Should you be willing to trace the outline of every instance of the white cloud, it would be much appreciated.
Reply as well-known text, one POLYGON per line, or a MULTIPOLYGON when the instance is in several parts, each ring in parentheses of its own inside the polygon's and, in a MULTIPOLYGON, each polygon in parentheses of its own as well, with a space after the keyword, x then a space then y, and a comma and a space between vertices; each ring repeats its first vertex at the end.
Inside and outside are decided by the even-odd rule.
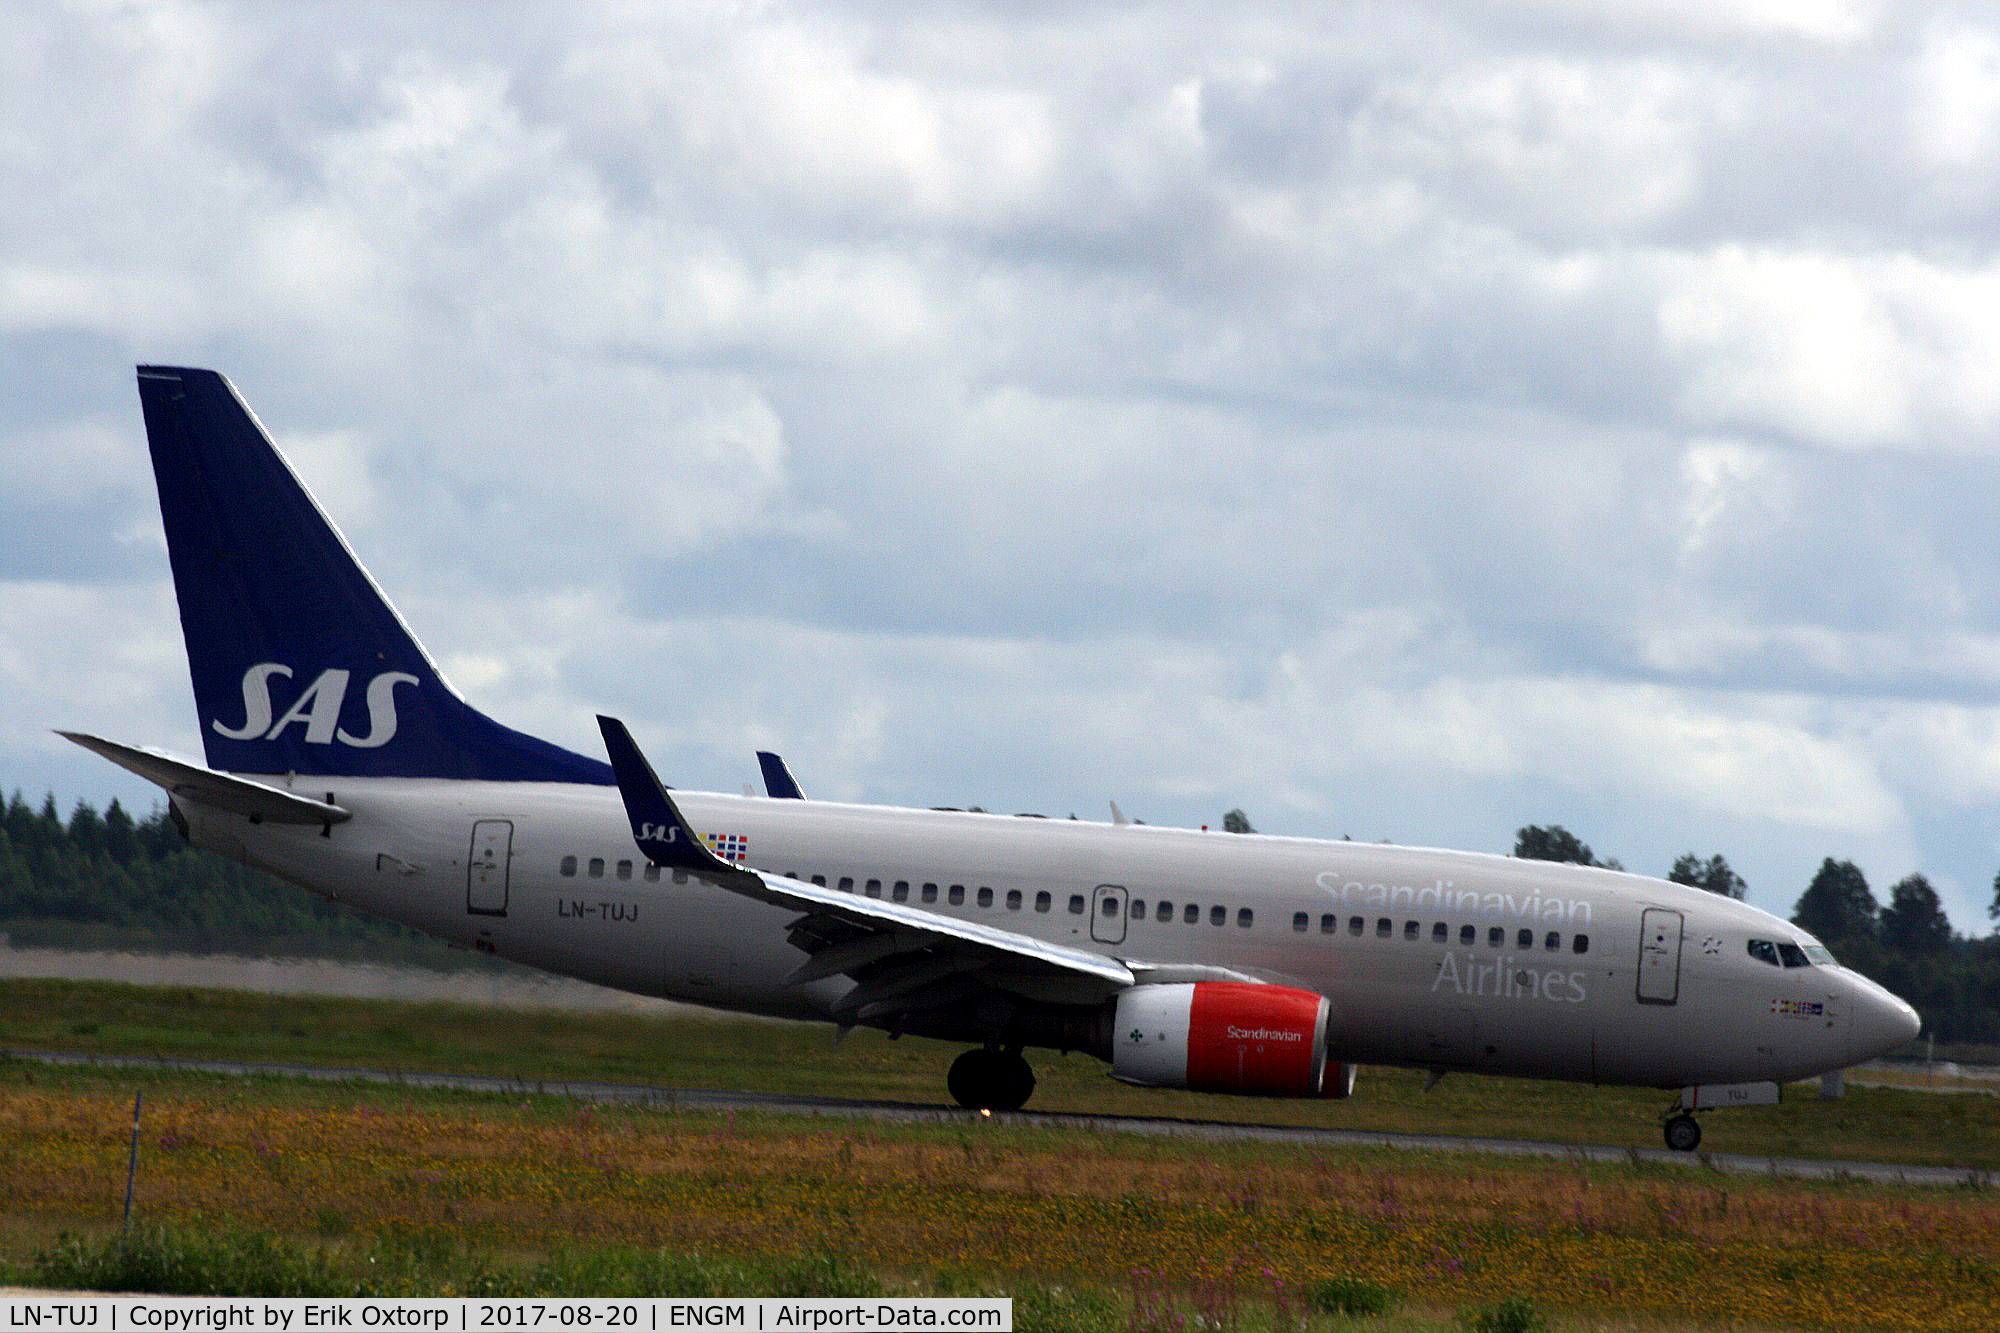
POLYGON ((1988 29, 1938 25, 1925 33, 1921 58, 1913 72, 1917 86, 1910 112, 1919 148, 1939 171, 1965 174, 1965 189, 1982 190, 1990 187, 1988 165, 2000 140, 2000 38, 1988 29))
MULTIPOLYGON (((878 61, 859 25, 838 20, 773 18, 742 24, 615 23, 567 55, 560 89, 588 131, 606 133, 644 162, 695 172, 717 192, 809 207, 821 219, 887 210, 918 219, 1001 217, 1037 202, 1051 171, 1051 129, 1038 94, 998 79, 924 79, 878 61)), ((660 181, 656 189, 678 193, 700 184, 660 181)))
POLYGON ((1876 31, 1885 7, 1884 0, 1627 0, 1612 7, 1585 0, 1486 0, 1498 10, 1544 10, 1586 25, 1595 24, 1614 29, 1626 28, 1670 39, 1692 37, 1708 41, 1746 37, 1787 37, 1844 46, 1864 40, 1876 31))
POLYGON ((1784 472, 1768 452, 1734 440, 1716 439, 1691 443, 1682 457, 1681 560, 1692 563, 1718 545, 1727 545, 1732 532, 1746 530, 1764 531, 1788 523, 1793 502, 1784 472))
POLYGON ((1742 100, 1733 80, 1711 71, 1658 60, 1614 61, 1538 57, 1439 70, 1420 79, 1387 83, 1356 130, 1355 152, 1370 169, 1412 171, 1438 191, 1475 204, 1482 218, 1569 234, 1648 223, 1684 205, 1697 185, 1701 142, 1710 124, 1734 117, 1742 100))
MULTIPOLYGON (((56 727, 148 738, 148 743, 189 745, 196 731, 179 625, 165 578, 139 586, 81 587, 48 580, 0 581, 0 696, 8 700, 12 724, 0 744, 0 753, 61 753, 69 745, 49 733, 56 727), (64 626, 119 627, 117 634, 52 632, 64 626)), ((32 776, 9 774, 4 785, 34 786, 32 776)))
POLYGON ((504 719, 590 750, 592 711, 611 705, 658 729, 678 780, 733 786, 757 743, 797 752, 810 791, 1096 813, 1106 795, 1190 823, 1243 804, 1265 825, 1504 848, 1519 822, 1565 822, 1633 863, 1704 836, 1780 884, 1851 846, 1976 886, 1998 855, 1971 814, 1994 783, 1983 700, 2000 675, 1990 454, 2000 416, 2000 262, 1990 201, 2000 29, 1982 7, 1832 3, 1436 3, 1381 10, 921 10, 515 6, 470 24, 456 11, 155 4, 47 7, 22 15, 0 63, 0 347, 16 372, 0 418, 6 568, 3 753, 41 764, 48 715, 170 741, 188 729, 162 563, 132 548, 152 520, 128 363, 138 358, 212 362, 231 375, 460 683, 504 719))
POLYGON ((2000 411, 2000 262, 1946 263, 1899 254, 1860 256, 1728 247, 1666 264, 1659 320, 1666 348, 1685 374, 1682 404, 1696 423, 1751 426, 1842 448, 1881 445, 1989 449, 2000 411))

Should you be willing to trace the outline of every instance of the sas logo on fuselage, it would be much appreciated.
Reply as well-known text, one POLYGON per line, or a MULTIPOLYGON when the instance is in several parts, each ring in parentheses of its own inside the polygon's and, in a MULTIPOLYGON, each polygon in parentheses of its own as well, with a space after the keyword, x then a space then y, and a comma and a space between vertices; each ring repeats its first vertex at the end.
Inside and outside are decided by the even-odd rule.
MULTIPOLYGON (((748 835, 737 834, 697 833, 696 837, 722 860, 740 865, 747 859, 748 835)), ((651 841, 672 844, 680 842, 683 836, 678 825, 646 821, 636 825, 636 838, 642 843, 651 841)))
POLYGON ((338 744, 361 749, 381 748, 394 738, 399 725, 395 696, 397 685, 419 685, 419 678, 406 672, 387 672, 376 675, 366 684, 364 700, 368 715, 368 730, 358 736, 340 724, 352 672, 338 668, 325 669, 293 700, 282 716, 276 716, 271 681, 294 676, 291 666, 268 661, 250 667, 241 679, 245 720, 237 726, 226 726, 218 718, 210 723, 215 733, 232 740, 274 740, 295 724, 303 727, 306 744, 338 744))

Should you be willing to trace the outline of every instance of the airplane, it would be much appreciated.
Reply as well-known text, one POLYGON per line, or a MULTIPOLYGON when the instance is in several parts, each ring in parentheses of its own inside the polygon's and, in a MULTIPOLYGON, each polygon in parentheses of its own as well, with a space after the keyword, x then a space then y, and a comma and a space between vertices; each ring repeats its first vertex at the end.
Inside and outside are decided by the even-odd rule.
POLYGON ((453 689, 224 376, 210 370, 146 365, 136 373, 205 754, 201 761, 76 731, 60 733, 166 790, 171 818, 189 842, 453 944, 632 992, 729 1010, 964 1042, 945 1079, 952 1100, 969 1109, 1019 1110, 1036 1086, 1027 1049, 1089 1052, 1126 1084, 1271 1097, 1347 1098, 1361 1064, 1679 1090, 1660 1118, 1668 1147, 1692 1151, 1702 1139, 1699 1111, 1776 1103, 1782 1084, 1864 1063, 1916 1038, 1918 1013, 1775 914, 1697 889, 1621 872, 1471 852, 1169 828, 1114 817, 1112 824, 807 800, 781 762, 764 764, 768 797, 671 790, 661 784, 622 722, 600 717, 605 760, 502 726, 453 689))

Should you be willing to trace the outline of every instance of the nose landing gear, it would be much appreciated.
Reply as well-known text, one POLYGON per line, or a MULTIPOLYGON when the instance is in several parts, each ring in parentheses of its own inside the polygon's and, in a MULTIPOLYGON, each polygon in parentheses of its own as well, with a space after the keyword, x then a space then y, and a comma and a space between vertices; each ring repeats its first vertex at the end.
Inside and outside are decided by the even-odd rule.
POLYGON ((1020 1109, 1033 1093, 1036 1083, 1033 1071, 1018 1048, 1003 1050, 995 1045, 966 1051, 955 1060, 947 1074, 947 1087, 956 1102, 967 1109, 1011 1111, 1020 1109))
POLYGON ((1702 1140, 1701 1127, 1690 1113, 1722 1108, 1776 1105, 1781 1101, 1781 1089, 1775 1081, 1761 1081, 1752 1083, 1691 1085, 1682 1089, 1676 1104, 1661 1115, 1666 1146, 1677 1152, 1693 1152, 1702 1140))

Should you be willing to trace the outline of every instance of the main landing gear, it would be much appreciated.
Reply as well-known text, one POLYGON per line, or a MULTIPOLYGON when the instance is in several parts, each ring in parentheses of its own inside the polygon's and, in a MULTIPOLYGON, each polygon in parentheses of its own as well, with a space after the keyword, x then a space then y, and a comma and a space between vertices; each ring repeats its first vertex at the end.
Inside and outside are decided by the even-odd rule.
POLYGON ((1684 1111, 1676 1111, 1663 1119, 1663 1132, 1666 1145, 1669 1149, 1679 1152, 1692 1152, 1699 1146, 1703 1132, 1696 1118, 1684 1111))
POLYGON ((956 1059, 948 1072, 947 1087, 956 1102, 967 1109, 1011 1111, 1020 1109, 1033 1093, 1036 1083, 1032 1069, 1017 1048, 1004 1051, 995 1045, 967 1051, 956 1059))

